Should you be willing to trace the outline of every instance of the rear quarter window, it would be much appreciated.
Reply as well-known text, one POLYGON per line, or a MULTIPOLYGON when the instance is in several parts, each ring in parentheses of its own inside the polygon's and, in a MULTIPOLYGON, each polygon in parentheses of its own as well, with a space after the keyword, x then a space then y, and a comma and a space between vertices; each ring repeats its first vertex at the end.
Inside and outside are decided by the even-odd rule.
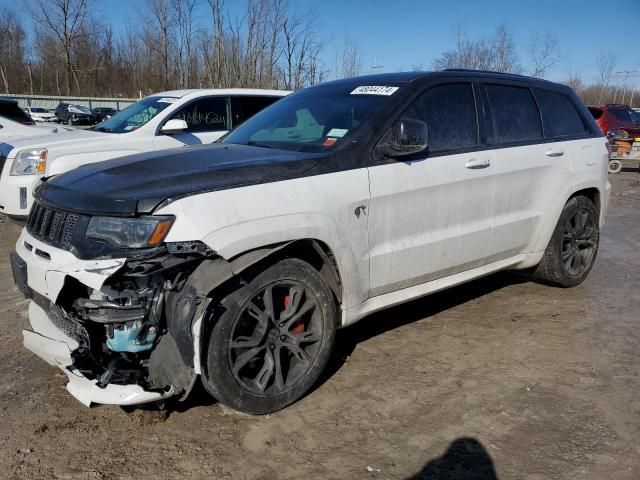
POLYGON ((500 85, 485 85, 493 123, 495 142, 500 143, 512 143, 543 139, 542 124, 539 111, 531 92, 529 88, 500 85))
POLYGON ((603 110, 598 108, 588 107, 589 110, 594 119, 597 120, 601 118, 603 114, 603 110))
POLYGON ((573 136, 587 134, 588 130, 583 120, 572 101, 565 95, 560 93, 544 90, 534 89, 534 93, 541 110, 545 133, 545 137, 549 138, 573 136))

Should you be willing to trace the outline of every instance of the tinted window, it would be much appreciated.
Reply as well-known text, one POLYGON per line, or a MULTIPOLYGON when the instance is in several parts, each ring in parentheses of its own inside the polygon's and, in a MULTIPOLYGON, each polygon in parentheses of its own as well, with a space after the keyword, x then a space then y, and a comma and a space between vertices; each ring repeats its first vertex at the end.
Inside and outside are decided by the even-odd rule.
POLYGON ((30 125, 34 123, 30 117, 15 103, 11 102, 0 102, 0 115, 10 120, 24 124, 30 125))
POLYGON ((590 107, 588 108, 594 119, 598 120, 603 114, 603 110, 599 108, 590 107))
POLYGON ((541 110, 545 132, 545 137, 550 138, 564 136, 581 135, 587 132, 583 120, 570 99, 566 96, 562 94, 554 92, 535 89, 534 93, 541 110))
POLYGON ((533 140, 542 138, 542 126, 539 112, 529 88, 495 85, 487 85, 486 87, 493 123, 496 143, 507 143, 533 140))
POLYGON ((610 113, 619 121, 625 123, 632 122, 632 118, 631 109, 627 108, 610 108, 610 113))
POLYGON ((223 131, 228 130, 227 107, 227 101, 226 97, 213 97, 211 98, 204 98, 193 102, 186 106, 171 117, 173 119, 180 119, 185 120, 188 125, 188 131, 193 132, 206 132, 223 131))
POLYGON ((238 125, 273 103, 281 97, 249 96, 231 97, 232 124, 232 128, 234 128, 238 125))
POLYGON ((438 151, 449 150, 478 145, 478 125, 473 91, 470 84, 453 84, 433 87, 418 97, 403 116, 414 117, 427 123, 428 129, 428 142, 430 151, 438 151))

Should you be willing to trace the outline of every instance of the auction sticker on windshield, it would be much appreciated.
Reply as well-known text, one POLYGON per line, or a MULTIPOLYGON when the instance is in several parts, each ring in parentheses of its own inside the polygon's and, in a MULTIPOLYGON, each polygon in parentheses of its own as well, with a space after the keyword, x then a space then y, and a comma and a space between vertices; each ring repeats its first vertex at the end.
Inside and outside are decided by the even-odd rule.
POLYGON ((351 94, 354 95, 358 94, 363 95, 382 95, 389 96, 396 92, 400 87, 388 86, 359 86, 352 91, 351 94))

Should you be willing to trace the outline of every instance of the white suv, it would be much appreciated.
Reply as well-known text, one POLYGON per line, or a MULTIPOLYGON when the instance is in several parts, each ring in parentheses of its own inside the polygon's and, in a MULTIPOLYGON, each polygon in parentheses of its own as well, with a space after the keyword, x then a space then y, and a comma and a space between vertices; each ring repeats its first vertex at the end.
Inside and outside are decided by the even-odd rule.
POLYGON ((84 403, 136 404, 173 396, 184 399, 199 377, 212 396, 240 411, 255 413, 273 412, 301 398, 317 380, 330 357, 336 329, 360 320, 369 313, 501 270, 532 268, 534 279, 566 288, 584 281, 594 262, 609 195, 607 143, 585 106, 568 87, 526 77, 464 71, 434 73, 385 74, 337 81, 299 91, 260 112, 216 145, 139 155, 82 167, 47 181, 36 191, 36 202, 11 258, 16 283, 29 298, 30 329, 24 331, 25 346, 68 375, 67 390, 84 403))
POLYGON ((0 212, 17 220, 25 220, 31 207, 33 191, 41 179, 65 172, 82 165, 137 153, 213 142, 258 111, 291 92, 286 91, 243 89, 223 89, 213 90, 199 89, 162 92, 138 101, 90 130, 79 130, 57 135, 50 135, 22 140, 0 145, 0 212))

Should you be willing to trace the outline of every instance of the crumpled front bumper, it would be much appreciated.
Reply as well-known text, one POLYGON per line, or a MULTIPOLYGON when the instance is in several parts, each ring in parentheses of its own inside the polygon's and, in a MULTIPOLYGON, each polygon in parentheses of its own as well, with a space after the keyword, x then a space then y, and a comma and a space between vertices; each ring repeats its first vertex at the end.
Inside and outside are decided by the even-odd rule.
POLYGON ((86 377, 75 368, 71 355, 74 350, 78 348, 78 343, 60 330, 52 323, 44 309, 32 301, 29 306, 30 330, 23 330, 24 346, 53 366, 59 367, 68 377, 67 390, 84 405, 89 406, 93 403, 120 405, 135 405, 159 400, 172 395, 172 391, 162 393, 146 391, 137 385, 120 385, 110 384, 103 388, 99 387, 96 379, 92 380, 86 377))
MULTIPOLYGON (((86 378, 74 365, 71 353, 79 347, 78 342, 67 335, 54 324, 46 310, 32 300, 29 305, 30 329, 23 330, 24 346, 53 366, 59 367, 68 376, 67 390, 84 405, 89 406, 93 403, 121 405, 135 405, 159 400, 174 395, 172 390, 163 393, 147 391, 137 385, 124 385, 110 384, 103 388, 97 385, 97 380, 86 378)), ((88 262, 79 260, 69 252, 63 251, 40 242, 23 230, 16 246, 17 254, 27 263, 28 283, 30 288, 51 302, 55 302, 67 274, 94 288, 100 289, 104 281, 122 265, 124 261, 105 260, 88 262), (37 254, 36 250, 47 252, 48 258, 37 254), (32 246, 30 251, 25 246, 25 242, 32 246)))

